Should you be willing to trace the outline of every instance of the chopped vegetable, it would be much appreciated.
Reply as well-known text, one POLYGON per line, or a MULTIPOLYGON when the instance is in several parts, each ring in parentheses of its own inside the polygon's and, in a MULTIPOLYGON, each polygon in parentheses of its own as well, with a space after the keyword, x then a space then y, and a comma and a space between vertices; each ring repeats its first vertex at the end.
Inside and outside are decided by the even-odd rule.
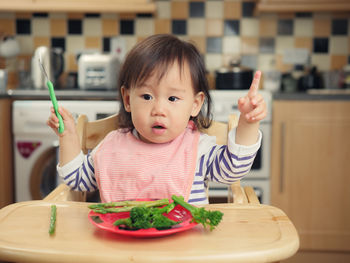
POLYGON ((129 210, 130 212, 133 207, 141 206, 150 207, 155 207, 169 204, 169 200, 167 199, 159 199, 161 200, 147 201, 129 201, 117 202, 103 203, 90 205, 89 208, 93 210, 94 212, 103 214, 110 213, 128 212, 129 210))
POLYGON ((177 196, 173 195, 172 198, 175 204, 178 204, 190 211, 193 217, 193 221, 201 224, 205 227, 209 226, 211 231, 212 230, 219 224, 222 219, 223 213, 219 211, 209 211, 202 207, 201 208, 195 207, 188 203, 183 200, 185 199, 181 196, 177 196))
POLYGON ((137 206, 132 208, 130 212, 130 217, 117 220, 112 224, 119 226, 124 226, 129 229, 133 230, 155 228, 161 230, 168 229, 177 224, 180 223, 172 220, 163 215, 163 213, 167 213, 171 211, 174 207, 174 203, 173 203, 161 208, 141 206, 137 206))
POLYGON ((50 219, 49 234, 51 235, 55 233, 56 217, 56 209, 57 211, 56 205, 51 205, 51 212, 50 219))

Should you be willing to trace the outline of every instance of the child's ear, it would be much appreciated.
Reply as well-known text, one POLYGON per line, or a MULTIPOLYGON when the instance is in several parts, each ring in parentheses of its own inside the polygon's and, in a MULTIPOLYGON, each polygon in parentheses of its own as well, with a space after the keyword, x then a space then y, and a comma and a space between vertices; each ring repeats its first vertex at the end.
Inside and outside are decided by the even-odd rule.
POLYGON ((196 117, 199 113, 204 102, 205 96, 203 92, 198 92, 195 96, 192 110, 191 115, 191 117, 196 117))
POLYGON ((123 101, 125 111, 128 112, 130 112, 130 96, 128 88, 127 90, 123 85, 121 88, 121 93, 123 101))

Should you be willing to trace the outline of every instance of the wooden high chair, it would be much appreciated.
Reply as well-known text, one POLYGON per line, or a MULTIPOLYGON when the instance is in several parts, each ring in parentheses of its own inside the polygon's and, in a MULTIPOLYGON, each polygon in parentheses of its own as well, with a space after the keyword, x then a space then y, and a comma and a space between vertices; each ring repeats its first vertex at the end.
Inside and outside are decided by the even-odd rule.
MULTIPOLYGON (((86 115, 80 115, 77 121, 76 127, 80 140, 82 151, 86 154, 90 150, 97 146, 98 144, 109 132, 118 128, 118 121, 117 114, 115 114, 106 118, 89 122, 86 115)), ((248 186, 243 188, 238 180, 229 186, 228 203, 249 204, 258 204, 260 203, 252 187, 248 186)), ((228 132, 238 124, 237 115, 230 115, 228 124, 220 122, 214 121, 209 129, 205 130, 204 132, 212 136, 216 136, 217 140, 217 144, 227 144, 228 132)), ((71 190, 66 184, 60 184, 57 188, 50 193, 44 200, 51 201, 86 201, 86 192, 79 192, 71 190)))

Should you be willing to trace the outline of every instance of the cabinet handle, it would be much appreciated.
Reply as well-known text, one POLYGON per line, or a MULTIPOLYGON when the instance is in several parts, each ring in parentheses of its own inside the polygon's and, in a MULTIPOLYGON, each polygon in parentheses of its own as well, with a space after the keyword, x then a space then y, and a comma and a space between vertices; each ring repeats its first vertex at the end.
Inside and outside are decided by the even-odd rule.
POLYGON ((285 147, 285 124, 283 121, 281 124, 281 136, 280 147, 281 153, 280 172, 280 176, 279 187, 280 193, 283 193, 284 189, 284 161, 285 155, 284 157, 285 147))

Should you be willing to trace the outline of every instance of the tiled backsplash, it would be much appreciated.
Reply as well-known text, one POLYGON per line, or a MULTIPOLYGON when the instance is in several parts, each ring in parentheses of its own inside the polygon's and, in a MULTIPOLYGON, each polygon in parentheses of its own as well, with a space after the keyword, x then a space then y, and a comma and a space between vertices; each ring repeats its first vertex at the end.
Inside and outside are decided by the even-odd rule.
MULTIPOLYGON (((231 59, 240 58, 243 65, 266 71, 278 70, 284 72, 292 69, 293 65, 286 63, 283 58, 284 51, 296 48, 306 48, 310 53, 311 63, 317 66, 320 71, 340 69, 348 63, 350 51, 350 13, 301 13, 279 14, 254 14, 255 2, 242 0, 191 1, 176 0, 172 1, 156 1, 157 7, 157 14, 89 14, 67 13, 0 13, 0 34, 13 35, 20 42, 21 52, 15 62, 6 61, 11 70, 15 70, 19 60, 28 65, 32 54, 36 47, 43 45, 63 48, 65 52, 65 72, 77 72, 76 54, 85 49, 91 49, 106 52, 110 52, 110 38, 119 36, 125 39, 127 51, 138 41, 152 34, 161 33, 172 33, 184 39, 194 41, 204 57, 207 68, 211 71, 228 64, 231 59)), ((0 66, 5 64, 5 60, 0 58, 0 66)))

